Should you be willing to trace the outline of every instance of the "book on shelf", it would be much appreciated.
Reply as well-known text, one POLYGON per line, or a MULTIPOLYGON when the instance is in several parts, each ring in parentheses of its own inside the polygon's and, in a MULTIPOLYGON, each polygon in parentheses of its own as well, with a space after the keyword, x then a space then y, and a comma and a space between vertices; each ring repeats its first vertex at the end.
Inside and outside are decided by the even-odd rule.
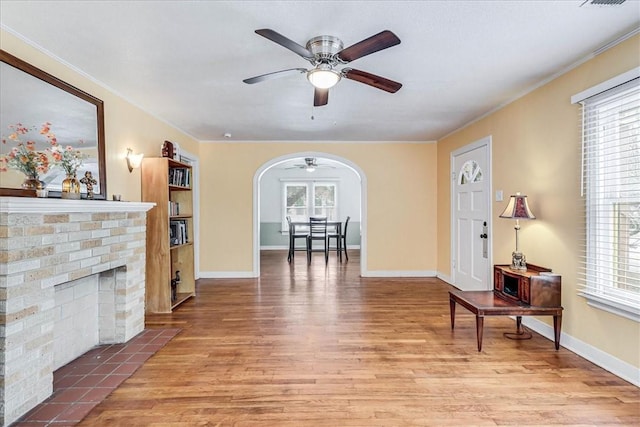
POLYGON ((190 187, 191 183, 191 168, 169 168, 169 183, 170 185, 186 187, 190 187))
POLYGON ((170 245, 172 246, 185 244, 189 242, 188 237, 187 220, 171 220, 169 230, 170 245))
POLYGON ((180 204, 177 202, 169 201, 169 208, 168 206, 170 216, 176 216, 180 215, 180 204))

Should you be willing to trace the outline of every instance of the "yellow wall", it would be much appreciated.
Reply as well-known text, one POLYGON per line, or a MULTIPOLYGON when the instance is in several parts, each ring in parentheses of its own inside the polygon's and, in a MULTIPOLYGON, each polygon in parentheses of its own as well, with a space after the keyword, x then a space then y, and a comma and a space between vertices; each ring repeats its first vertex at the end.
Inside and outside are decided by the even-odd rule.
POLYGON ((636 36, 590 60, 483 119, 443 139, 438 142, 438 191, 437 212, 439 229, 438 244, 438 271, 450 275, 450 153, 456 149, 491 134, 493 143, 492 169, 493 175, 493 190, 504 190, 505 201, 492 203, 494 263, 509 263, 515 242, 513 221, 497 218, 506 205, 506 198, 518 190, 527 195, 536 220, 521 223, 520 248, 531 263, 549 267, 562 276, 563 324, 563 332, 635 366, 640 366, 640 324, 588 306, 584 298, 577 295, 578 254, 580 249, 580 232, 583 221, 583 201, 580 195, 580 150, 581 144, 579 107, 570 103, 571 96, 621 73, 640 65, 640 36, 636 36))
POLYGON ((236 143, 206 143, 200 146, 201 176, 200 202, 201 206, 201 248, 200 270, 209 272, 224 271, 238 271, 251 272, 253 259, 252 243, 253 179, 257 170, 269 160, 288 154, 311 151, 331 154, 347 159, 362 169, 367 179, 368 221, 367 267, 369 271, 436 271, 436 265, 436 145, 405 143, 306 143, 302 144, 282 143, 236 143))
POLYGON ((198 154, 198 142, 192 138, 152 116, 100 85, 27 44, 10 33, 0 29, 0 48, 21 59, 100 99, 104 101, 107 181, 107 195, 121 194, 123 200, 140 201, 141 195, 140 170, 129 173, 125 160, 126 150, 128 146, 136 152, 141 152, 148 156, 159 156, 162 143, 166 139, 178 143, 181 148, 193 153, 198 154))

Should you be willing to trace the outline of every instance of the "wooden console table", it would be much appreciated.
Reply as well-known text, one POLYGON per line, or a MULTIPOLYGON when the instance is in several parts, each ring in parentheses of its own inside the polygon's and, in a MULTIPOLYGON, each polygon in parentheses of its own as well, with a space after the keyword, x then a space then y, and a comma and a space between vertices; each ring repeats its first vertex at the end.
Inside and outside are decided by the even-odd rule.
POLYGON ((456 302, 476 315, 477 345, 480 352, 482 348, 484 316, 516 316, 516 337, 524 334, 522 327, 522 316, 539 315, 549 315, 554 317, 554 333, 555 349, 559 349, 562 316, 560 276, 551 273, 549 269, 529 264, 527 271, 514 271, 503 265, 495 265, 494 270, 494 291, 467 291, 453 290, 449 292, 450 302, 451 329, 454 330, 456 302))

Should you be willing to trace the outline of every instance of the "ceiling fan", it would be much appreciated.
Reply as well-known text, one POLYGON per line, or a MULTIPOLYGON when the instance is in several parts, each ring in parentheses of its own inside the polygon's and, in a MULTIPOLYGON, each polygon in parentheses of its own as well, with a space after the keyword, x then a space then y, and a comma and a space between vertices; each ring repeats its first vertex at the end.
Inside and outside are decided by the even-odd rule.
POLYGON ((306 73, 308 79, 314 87, 314 106, 322 106, 328 104, 328 90, 339 82, 343 78, 360 82, 391 93, 395 93, 401 88, 403 84, 367 72, 350 68, 334 69, 339 65, 343 65, 365 56, 396 45, 402 41, 388 29, 343 49, 343 42, 339 38, 332 36, 318 36, 311 39, 307 42, 305 47, 270 29, 258 29, 256 33, 292 51, 310 62, 315 67, 309 70, 302 68, 287 69, 257 76, 242 80, 248 84, 252 84, 289 75, 306 73))
POLYGON ((290 167, 284 168, 287 169, 295 169, 297 168, 304 169, 308 172, 312 172, 316 170, 314 169, 321 168, 334 168, 333 166, 322 164, 318 164, 316 158, 306 158, 304 159, 305 163, 303 164, 295 164, 290 167))

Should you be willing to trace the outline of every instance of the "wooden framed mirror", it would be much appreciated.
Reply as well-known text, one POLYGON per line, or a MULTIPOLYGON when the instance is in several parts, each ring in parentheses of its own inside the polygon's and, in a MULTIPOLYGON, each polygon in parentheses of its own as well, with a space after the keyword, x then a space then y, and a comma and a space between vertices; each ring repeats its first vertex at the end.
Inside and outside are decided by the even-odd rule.
MULTIPOLYGON (((49 122, 59 144, 65 147, 70 146, 83 152, 87 157, 78 171, 79 179, 89 170, 97 182, 93 187, 94 199, 107 199, 106 180, 104 110, 103 101, 59 79, 0 49, 0 133, 3 139, 11 132, 10 126, 20 123, 26 127, 34 126, 38 128, 44 123, 49 122)), ((35 196, 35 191, 22 189, 21 184, 26 176, 17 171, 10 170, 5 172, 0 172, 0 196, 35 196)), ((54 167, 39 178, 46 183, 50 197, 60 197, 62 179, 66 178, 62 168, 54 167)), ((5 155, 14 147, 8 140, 7 143, 0 143, 0 155, 5 155)), ((45 150, 49 143, 44 139, 36 141, 36 150, 45 150)), ((86 188, 82 187, 82 197, 86 198, 86 188)))

